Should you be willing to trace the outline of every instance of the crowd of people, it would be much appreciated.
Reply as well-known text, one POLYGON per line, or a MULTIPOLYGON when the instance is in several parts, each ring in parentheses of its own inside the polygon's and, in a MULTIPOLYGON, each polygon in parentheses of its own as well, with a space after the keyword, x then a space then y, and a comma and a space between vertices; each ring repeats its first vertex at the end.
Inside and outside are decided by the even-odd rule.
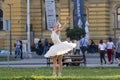
POLYGON ((113 43, 112 38, 109 38, 107 42, 106 43, 102 41, 104 40, 100 40, 98 46, 100 55, 100 59, 101 65, 103 64, 103 60, 104 60, 104 64, 108 63, 107 62, 105 58, 105 54, 107 54, 108 62, 109 64, 113 64, 115 58, 118 63, 118 66, 120 66, 120 36, 119 39, 116 43, 115 45, 114 42, 113 43))
MULTIPOLYGON (((52 47, 53 43, 49 41, 48 41, 47 37, 46 39, 42 40, 41 39, 31 47, 31 51, 35 51, 36 53, 36 54, 40 55, 44 55, 49 49, 51 45, 52 47)), ((22 48, 23 50, 23 45, 22 40, 19 39, 18 38, 14 44, 15 52, 15 58, 18 58, 23 59, 23 52, 22 48)))
POLYGON ((108 61, 109 64, 113 64, 113 63, 116 58, 116 62, 117 60, 119 67, 120 65, 120 36, 119 39, 116 43, 116 44, 113 42, 111 37, 109 38, 107 42, 105 42, 101 39, 97 45, 95 43, 92 39, 90 45, 89 42, 85 37, 84 34, 81 39, 78 39, 75 41, 77 45, 75 49, 75 54, 80 54, 80 51, 82 53, 85 63, 86 61, 86 52, 89 53, 99 53, 100 55, 100 64, 102 65, 107 63, 108 61), (107 59, 106 61, 105 55, 107 55, 107 59))
POLYGON ((34 45, 35 50, 38 55, 44 55, 49 49, 53 44, 54 43, 50 42, 47 38, 43 40, 40 39, 37 44, 34 45))
MULTIPOLYGON (((88 53, 96 53, 96 52, 100 54, 100 64, 102 65, 107 63, 108 62, 109 64, 113 64, 113 63, 116 58, 116 62, 117 60, 119 67, 120 65, 120 59, 119 61, 120 55, 120 46, 119 48, 120 44, 120 36, 119 39, 116 43, 115 45, 114 42, 113 43, 112 38, 109 38, 107 42, 103 42, 103 40, 100 40, 98 45, 96 45, 96 44, 92 39, 90 45, 89 42, 85 37, 84 34, 81 39, 76 39, 75 41, 76 45, 75 49, 74 54, 76 54, 80 55, 82 53, 85 63, 86 61, 86 52, 85 54, 86 50, 88 53), (106 61, 105 55, 107 55, 107 59, 106 61)), ((45 55, 46 53, 53 44, 52 42, 48 41, 47 37, 46 39, 42 40, 40 39, 37 44, 34 45, 35 50, 38 55, 45 55)), ((22 41, 21 40, 17 40, 14 46, 15 48, 15 58, 19 57, 19 58, 23 59, 22 43, 22 41)))

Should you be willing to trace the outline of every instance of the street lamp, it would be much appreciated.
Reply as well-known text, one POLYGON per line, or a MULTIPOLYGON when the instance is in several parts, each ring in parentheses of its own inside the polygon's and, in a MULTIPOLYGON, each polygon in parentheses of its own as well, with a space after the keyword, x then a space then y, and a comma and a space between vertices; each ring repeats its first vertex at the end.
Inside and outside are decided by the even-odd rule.
POLYGON ((12 19, 11 11, 13 3, 8 3, 10 4, 6 4, 8 5, 10 10, 9 11, 10 23, 10 27, 9 25, 10 29, 10 56, 12 53, 12 31, 11 31, 12 29, 11 24, 12 20, 11 17, 12 19))
POLYGON ((116 24, 117 26, 116 21, 116 11, 113 13, 114 17, 114 29, 113 27, 114 35, 114 41, 116 44, 116 28, 117 28, 116 24))
POLYGON ((30 0, 27 0, 27 42, 28 40, 27 44, 28 42, 27 47, 28 51, 27 49, 28 55, 28 57, 32 58, 30 57, 32 57, 31 53, 30 40, 30 0))

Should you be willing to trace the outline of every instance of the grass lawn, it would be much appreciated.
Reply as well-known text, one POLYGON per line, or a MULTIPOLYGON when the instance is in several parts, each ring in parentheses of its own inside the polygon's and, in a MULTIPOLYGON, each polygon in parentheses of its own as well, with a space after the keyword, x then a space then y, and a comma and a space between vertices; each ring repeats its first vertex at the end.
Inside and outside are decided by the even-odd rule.
POLYGON ((64 76, 55 78, 51 76, 52 74, 52 68, 50 67, 42 67, 40 68, 0 68, 0 80, 3 79, 10 80, 8 79, 12 80, 16 80, 16 79, 14 79, 12 78, 17 78, 17 79, 18 80, 120 80, 120 68, 118 67, 64 67, 63 70, 62 75, 64 76))
MULTIPOLYGON (((14 57, 9 57, 9 61, 12 61, 21 60, 18 58, 15 59, 14 57)), ((6 57, 0 57, 0 61, 8 61, 8 58, 6 57)))

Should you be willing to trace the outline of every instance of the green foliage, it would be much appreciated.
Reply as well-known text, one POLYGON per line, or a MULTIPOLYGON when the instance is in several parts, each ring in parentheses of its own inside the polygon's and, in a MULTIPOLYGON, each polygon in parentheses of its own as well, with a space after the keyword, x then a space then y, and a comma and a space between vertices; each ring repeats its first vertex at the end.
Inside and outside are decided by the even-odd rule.
POLYGON ((81 35, 85 35, 85 29, 81 28, 74 28, 72 29, 68 28, 67 27, 66 32, 67 38, 68 36, 71 40, 76 39, 80 38, 78 39, 80 39, 81 35))

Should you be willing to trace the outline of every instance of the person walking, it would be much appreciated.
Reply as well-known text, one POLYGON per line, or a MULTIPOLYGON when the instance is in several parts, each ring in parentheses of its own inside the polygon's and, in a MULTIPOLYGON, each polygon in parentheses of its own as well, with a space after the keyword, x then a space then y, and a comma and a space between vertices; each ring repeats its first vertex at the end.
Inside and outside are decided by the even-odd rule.
POLYGON ((20 47, 21 51, 20 58, 23 59, 23 48, 22 50, 23 46, 22 40, 19 40, 20 44, 21 44, 20 47))
POLYGON ((49 42, 47 38, 44 40, 44 46, 43 55, 48 51, 49 47, 49 42))
POLYGON ((85 53, 87 50, 89 42, 88 41, 85 37, 85 36, 84 34, 80 40, 80 44, 83 57, 83 58, 85 62, 86 65, 86 58, 85 53))
POLYGON ((116 44, 116 59, 119 67, 120 65, 120 37, 119 35, 119 39, 116 44))
POLYGON ((14 43, 15 51, 15 58, 20 57, 21 59, 21 51, 22 53, 21 48, 22 44, 21 44, 20 40, 17 40, 15 44, 14 43))
POLYGON ((106 44, 102 42, 104 41, 102 40, 101 39, 98 46, 100 53, 100 58, 101 66, 103 63, 103 59, 105 64, 106 64, 105 54, 106 44))
POLYGON ((54 26, 53 30, 51 30, 52 32, 51 37, 52 41, 54 44, 54 45, 50 47, 50 48, 46 54, 44 56, 48 58, 48 57, 52 57, 53 63, 53 76, 57 76, 57 62, 58 64, 58 76, 61 76, 62 70, 62 58, 64 54, 76 47, 76 44, 67 42, 68 41, 61 42, 59 35, 60 35, 60 31, 62 31, 65 27, 67 23, 70 18, 68 17, 66 17, 66 20, 63 26, 62 27, 58 24, 60 23, 55 23, 54 26))
POLYGON ((76 46, 75 50, 75 54, 80 55, 80 42, 78 37, 76 41, 75 39, 76 46))
POLYGON ((115 45, 114 44, 112 41, 112 37, 111 39, 110 37, 106 45, 107 53, 108 61, 111 65, 113 62, 113 58, 115 45))

